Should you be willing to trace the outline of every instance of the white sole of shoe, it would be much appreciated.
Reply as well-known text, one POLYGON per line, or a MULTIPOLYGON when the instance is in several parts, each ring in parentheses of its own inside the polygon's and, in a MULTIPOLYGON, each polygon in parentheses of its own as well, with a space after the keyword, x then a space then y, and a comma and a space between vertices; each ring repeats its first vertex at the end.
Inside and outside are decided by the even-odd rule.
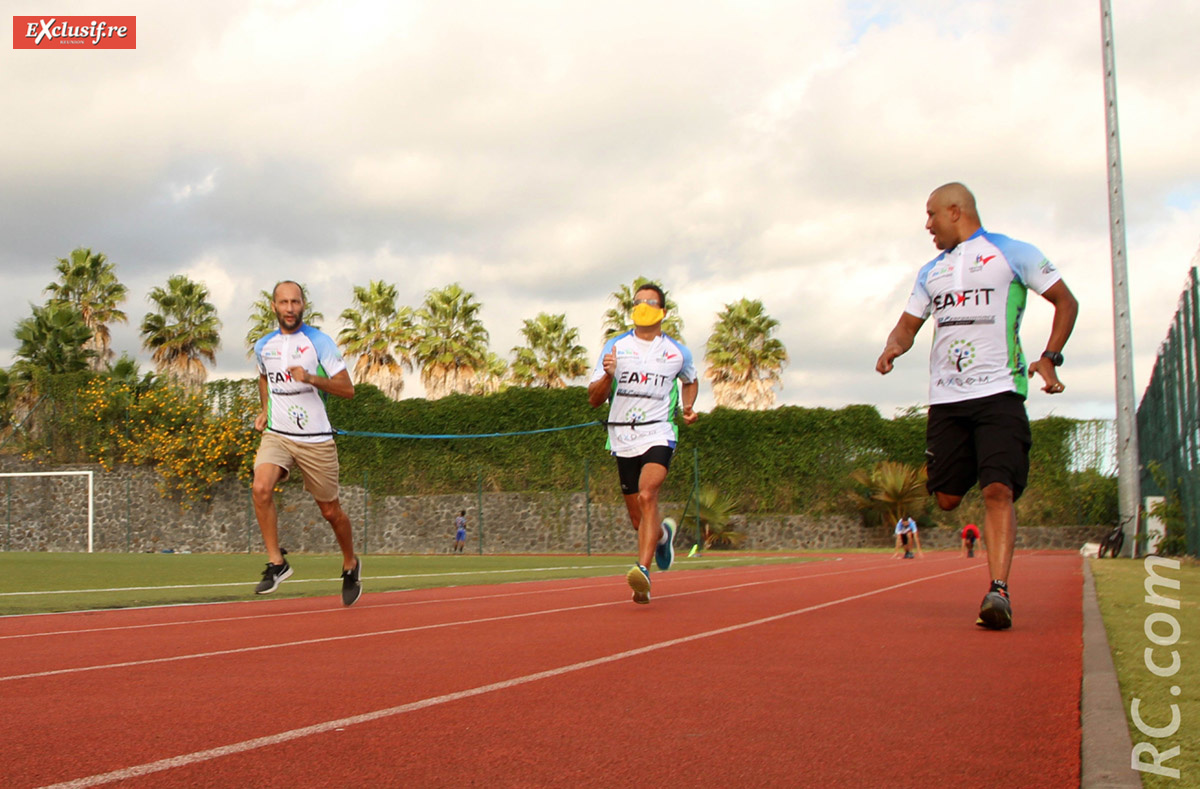
POLYGON ((629 585, 633 591, 633 602, 641 604, 647 604, 650 600, 650 583, 648 578, 642 572, 639 568, 635 566, 628 572, 626 577, 629 585))

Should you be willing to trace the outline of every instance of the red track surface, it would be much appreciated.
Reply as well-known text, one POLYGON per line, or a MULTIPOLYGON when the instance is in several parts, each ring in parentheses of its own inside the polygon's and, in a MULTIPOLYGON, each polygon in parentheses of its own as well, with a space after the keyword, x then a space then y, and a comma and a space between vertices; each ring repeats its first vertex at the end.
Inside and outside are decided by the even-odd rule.
POLYGON ((635 606, 621 577, 369 594, 350 610, 331 598, 0 619, 0 784, 8 788, 62 783, 140 787, 511 786, 712 786, 1075 787, 1079 783, 1081 648, 1081 566, 1078 554, 1019 554, 1012 575, 1015 629, 997 634, 972 625, 987 580, 982 561, 934 553, 914 562, 859 555, 812 563, 655 574, 653 603, 635 606))

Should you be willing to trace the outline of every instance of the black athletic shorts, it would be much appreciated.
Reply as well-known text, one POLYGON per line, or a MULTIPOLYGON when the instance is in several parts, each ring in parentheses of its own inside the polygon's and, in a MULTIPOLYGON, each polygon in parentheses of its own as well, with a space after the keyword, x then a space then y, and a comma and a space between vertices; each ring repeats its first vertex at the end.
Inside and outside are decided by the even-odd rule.
POLYGON ((965 401, 932 405, 928 411, 926 456, 928 475, 927 488, 930 493, 940 492, 957 496, 964 495, 977 481, 981 488, 998 481, 1012 489, 1014 501, 1019 498, 1027 484, 1031 435, 1023 398, 1016 393, 1008 392, 965 401))
POLYGON ((648 463, 653 463, 661 465, 668 469, 674 449, 668 446, 656 446, 650 448, 640 456, 634 457, 616 457, 621 490, 624 495, 630 495, 639 492, 639 483, 642 467, 648 463))

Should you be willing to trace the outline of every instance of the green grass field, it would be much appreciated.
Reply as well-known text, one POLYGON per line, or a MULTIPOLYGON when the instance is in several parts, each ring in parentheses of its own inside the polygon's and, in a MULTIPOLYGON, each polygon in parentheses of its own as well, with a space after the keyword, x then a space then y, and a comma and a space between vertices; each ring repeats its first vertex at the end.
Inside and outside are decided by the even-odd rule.
MULTIPOLYGON (((1200 586, 1200 565, 1193 560, 1186 560, 1179 569, 1159 568, 1159 576, 1180 580, 1180 588, 1174 591, 1158 586, 1158 593, 1181 602, 1178 611, 1145 603, 1147 572, 1141 560, 1090 560, 1097 587, 1097 594, 1117 672, 1131 737, 1134 744, 1145 742, 1156 746, 1161 753, 1178 745, 1180 754, 1163 762, 1163 766, 1181 770, 1178 779, 1142 772, 1143 786, 1156 788, 1163 787, 1200 786, 1200 670, 1200 651, 1196 647, 1200 632, 1200 604, 1196 591, 1200 586), (1154 612, 1170 613, 1179 624, 1179 641, 1174 645, 1158 646, 1148 640, 1145 630, 1146 618, 1154 612), (1140 698, 1140 713, 1145 725, 1165 727, 1171 720, 1170 704, 1178 704, 1181 720, 1179 728, 1173 735, 1159 739, 1151 738, 1136 728, 1129 714, 1133 698, 1140 698), (1170 667, 1172 650, 1178 650, 1180 661, 1178 672, 1170 677, 1158 677, 1145 666, 1144 650, 1153 647, 1153 658, 1159 666, 1170 667), (1171 687, 1179 688, 1179 695, 1172 695, 1171 687)), ((1165 622, 1154 625, 1154 631, 1160 637, 1171 636, 1169 625, 1165 622)))
MULTIPOLYGON (((269 599, 275 597, 337 596, 340 592, 340 554, 289 554, 294 573, 271 597, 258 597, 252 592, 266 562, 262 554, 189 554, 43 553, 0 552, 0 615, 26 614, 172 604, 269 599)), ((631 564, 628 555, 367 555, 363 557, 364 593, 395 590, 550 579, 622 576, 631 564)), ((679 553, 672 571, 767 563, 805 561, 813 557, 755 555, 713 551, 691 558, 679 553)))

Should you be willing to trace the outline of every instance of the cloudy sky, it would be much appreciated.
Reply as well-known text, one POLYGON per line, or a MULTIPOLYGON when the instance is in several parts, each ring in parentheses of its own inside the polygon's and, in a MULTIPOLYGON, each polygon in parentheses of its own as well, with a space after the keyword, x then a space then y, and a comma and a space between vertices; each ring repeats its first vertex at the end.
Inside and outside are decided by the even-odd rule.
MULTIPOLYGON (((660 279, 680 306, 686 342, 702 357, 715 314, 742 296, 763 301, 791 355, 778 401, 811 407, 873 402, 884 415, 926 401, 929 327, 886 379, 872 369, 922 264, 937 253, 923 227, 925 198, 938 184, 959 179, 975 190, 986 228, 1032 242, 1057 264, 1081 302, 1081 316, 1066 352, 1063 396, 1031 395, 1029 413, 1089 418, 1114 416, 1112 304, 1099 3, 1094 0, 791 0, 787 2, 465 2, 228 0, 195 3, 15 1, 11 14, 136 14, 136 51, 0 50, 0 101, 6 115, 0 157, 0 366, 12 362, 12 327, 43 301, 56 259, 83 245, 106 254, 129 289, 129 326, 114 327, 114 345, 150 364, 136 336, 149 290, 181 272, 207 285, 224 324, 223 347, 210 377, 244 377, 254 372, 243 344, 252 299, 280 277, 304 281, 331 334, 354 286, 378 279, 397 285, 403 303, 416 306, 428 289, 457 281, 478 297, 494 351, 508 357, 524 318, 564 311, 594 357, 611 291, 641 275, 660 279)), ((1141 396, 1200 241, 1200 4, 1167 0, 1114 0, 1114 11, 1137 397, 1141 396)), ((1039 353, 1049 331, 1050 305, 1033 295, 1023 334, 1027 351, 1039 353)))

